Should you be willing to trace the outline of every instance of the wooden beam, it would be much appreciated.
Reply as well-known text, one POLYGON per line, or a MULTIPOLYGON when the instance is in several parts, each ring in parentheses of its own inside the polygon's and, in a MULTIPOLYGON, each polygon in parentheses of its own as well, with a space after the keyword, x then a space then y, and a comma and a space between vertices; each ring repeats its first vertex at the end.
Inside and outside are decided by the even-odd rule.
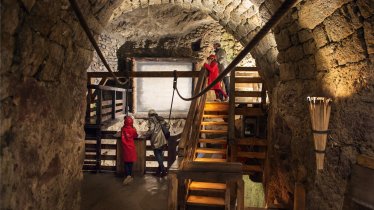
MULTIPOLYGON (((170 71, 153 71, 151 72, 130 72, 129 76, 130 78, 141 77, 154 77, 158 78, 169 77, 174 77, 174 72, 170 71)), ((177 71, 177 77, 198 77, 200 72, 201 71, 177 71)), ((111 74, 108 72, 87 72, 88 77, 95 78, 99 78, 106 77, 111 78, 111 74)), ((114 72, 114 73, 117 77, 122 78, 127 77, 127 76, 125 72, 114 72)))
POLYGON ((374 169, 374 158, 372 157, 370 157, 366 155, 358 155, 357 158, 357 164, 367 168, 374 169))
POLYGON ((305 210, 306 205, 306 201, 305 188, 302 183, 295 182, 297 183, 295 183, 294 202, 294 208, 292 209, 301 210, 305 210))
POLYGON ((238 71, 259 71, 259 68, 257 67, 235 67, 235 70, 238 71))

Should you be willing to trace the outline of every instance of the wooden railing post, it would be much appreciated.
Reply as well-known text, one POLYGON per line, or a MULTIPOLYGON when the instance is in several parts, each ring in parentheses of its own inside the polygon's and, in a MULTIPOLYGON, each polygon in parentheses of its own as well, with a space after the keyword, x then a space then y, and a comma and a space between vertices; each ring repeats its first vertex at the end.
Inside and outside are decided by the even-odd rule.
POLYGON ((85 120, 86 122, 90 122, 91 112, 91 93, 92 89, 88 88, 87 87, 87 91, 86 104, 87 102, 86 107, 86 113, 85 120))
POLYGON ((101 117, 102 113, 102 91, 101 89, 97 89, 98 98, 96 102, 96 124, 100 125, 102 121, 102 115, 101 117))
POLYGON ((232 162, 236 161, 237 152, 237 148, 235 136, 235 82, 236 84, 235 77, 235 69, 233 69, 231 73, 230 84, 230 91, 229 96, 230 94, 229 105, 229 127, 228 140, 230 152, 230 161, 232 162))
POLYGON ((123 106, 122 113, 125 113, 127 115, 129 110, 128 109, 128 98, 127 98, 128 96, 127 91, 128 93, 128 89, 126 89, 125 92, 122 92, 122 99, 124 102, 123 101, 123 106))
POLYGON ((243 179, 239 179, 237 182, 237 210, 244 210, 244 183, 243 179))
POLYGON ((112 111, 111 116, 112 114, 112 119, 115 119, 116 117, 116 91, 113 91, 112 94, 112 111))

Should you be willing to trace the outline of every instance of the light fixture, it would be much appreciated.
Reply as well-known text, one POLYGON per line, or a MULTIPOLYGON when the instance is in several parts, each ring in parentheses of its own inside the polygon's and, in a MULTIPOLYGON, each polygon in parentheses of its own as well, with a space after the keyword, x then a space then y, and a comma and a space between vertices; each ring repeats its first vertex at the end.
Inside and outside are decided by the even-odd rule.
POLYGON ((313 136, 314 144, 316 155, 316 160, 317 170, 323 170, 323 165, 324 161, 326 144, 327 140, 329 119, 330 119, 331 105, 332 100, 330 98, 322 97, 308 97, 307 99, 309 103, 309 108, 311 119, 313 136))

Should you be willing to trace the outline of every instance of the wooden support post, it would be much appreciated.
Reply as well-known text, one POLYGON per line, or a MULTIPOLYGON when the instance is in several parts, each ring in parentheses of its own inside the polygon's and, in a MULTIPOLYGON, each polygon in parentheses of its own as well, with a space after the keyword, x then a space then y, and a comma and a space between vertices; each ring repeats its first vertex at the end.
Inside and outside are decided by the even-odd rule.
POLYGON ((231 192, 232 182, 230 181, 226 181, 225 199, 225 210, 230 210, 231 206, 231 192))
POLYGON ((178 182, 177 175, 175 174, 168 174, 168 210, 177 210, 178 200, 178 182))
POLYGON ((124 174, 124 167, 123 156, 122 143, 121 138, 117 138, 117 142, 116 159, 116 172, 117 176, 118 176, 122 177, 124 174))
POLYGON ((244 183, 243 179, 239 179, 237 182, 237 210, 244 210, 244 183))
POLYGON ((116 117, 116 91, 113 91, 112 94, 112 111, 111 115, 112 119, 115 119, 116 117))
POLYGON ((178 210, 185 210, 186 206, 186 192, 185 179, 181 178, 179 178, 178 181, 178 196, 177 194, 178 200, 178 210))
POLYGON ((299 182, 296 182, 295 185, 294 202, 294 208, 292 209, 299 210, 305 210, 306 203, 305 202, 305 189, 303 184, 299 182))

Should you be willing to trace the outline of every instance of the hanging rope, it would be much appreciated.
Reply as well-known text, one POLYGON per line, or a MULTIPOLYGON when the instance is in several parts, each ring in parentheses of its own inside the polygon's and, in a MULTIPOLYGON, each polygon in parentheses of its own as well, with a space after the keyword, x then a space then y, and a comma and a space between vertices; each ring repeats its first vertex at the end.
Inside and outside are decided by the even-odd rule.
POLYGON ((173 87, 173 91, 171 103, 169 115, 169 120, 168 120, 169 122, 169 126, 170 124, 171 115, 173 104, 173 102, 175 91, 177 88, 176 89, 177 83, 177 72, 178 71, 174 70, 174 74, 173 87))
POLYGON ((80 24, 84 30, 87 36, 94 48, 101 60, 106 68, 111 74, 112 76, 118 84, 123 85, 124 85, 129 81, 121 82, 118 78, 113 72, 110 67, 103 55, 91 32, 89 27, 88 27, 87 23, 84 18, 75 0, 69 0, 73 10, 75 13, 77 17, 80 24))
POLYGON ((275 26, 281 19, 298 0, 286 0, 278 9, 270 19, 264 26, 253 38, 247 45, 234 59, 226 68, 225 70, 221 72, 215 80, 204 89, 196 95, 189 98, 186 98, 181 95, 177 87, 175 87, 177 93, 182 100, 189 101, 193 100, 201 96, 207 92, 214 86, 224 78, 229 72, 233 70, 240 61, 252 50, 254 46, 256 46, 259 41, 269 32, 271 28, 275 26))

